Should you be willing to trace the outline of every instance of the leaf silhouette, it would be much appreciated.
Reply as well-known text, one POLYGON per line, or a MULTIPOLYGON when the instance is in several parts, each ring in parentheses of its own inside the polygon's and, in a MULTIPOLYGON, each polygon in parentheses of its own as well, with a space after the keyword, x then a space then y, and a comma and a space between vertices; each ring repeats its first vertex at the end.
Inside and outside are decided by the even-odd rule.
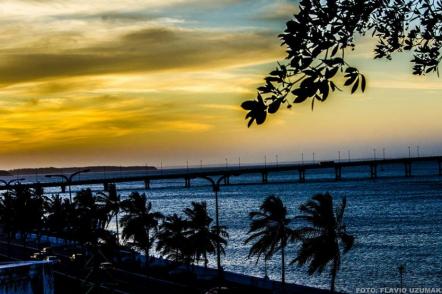
POLYGON ((287 54, 285 60, 278 63, 278 67, 265 78, 265 85, 258 88, 259 92, 266 97, 264 104, 248 104, 244 107, 248 112, 246 116, 252 123, 265 120, 265 115, 261 112, 276 113, 284 103, 289 109, 292 104, 302 103, 309 99, 324 101, 330 96, 322 83, 324 79, 329 80, 329 87, 333 92, 337 89, 341 91, 338 85, 341 75, 345 75, 344 86, 349 87, 352 94, 359 88, 365 93, 367 85, 366 79, 357 68, 349 64, 345 53, 349 50, 354 50, 356 46, 354 42, 356 35, 371 35, 376 41, 373 58, 384 58, 390 60, 395 52, 410 51, 413 58, 409 61, 413 64, 412 71, 414 75, 439 74, 439 65, 442 59, 442 1, 414 0, 376 1, 355 1, 341 0, 331 1, 299 0, 299 11, 286 24, 286 29, 279 36, 283 45, 287 47, 287 54), (285 98, 279 104, 270 99, 266 99, 273 96, 285 98), (316 97, 319 90, 321 98, 316 97))

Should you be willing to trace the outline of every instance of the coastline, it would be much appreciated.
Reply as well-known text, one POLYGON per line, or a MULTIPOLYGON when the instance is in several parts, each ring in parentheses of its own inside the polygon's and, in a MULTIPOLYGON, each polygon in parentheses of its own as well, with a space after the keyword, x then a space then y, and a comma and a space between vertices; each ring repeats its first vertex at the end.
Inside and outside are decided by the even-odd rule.
MULTIPOLYGON (((251 276, 229 271, 222 271, 223 281, 228 284, 237 285, 250 289, 257 289, 267 291, 270 293, 279 293, 283 291, 287 293, 300 294, 321 294, 330 293, 329 290, 301 285, 292 283, 287 283, 284 285, 279 281, 267 279, 261 277, 251 276)), ((195 265, 191 267, 191 272, 195 274, 197 282, 203 284, 217 280, 218 273, 216 269, 211 267, 205 268, 199 265, 195 265)), ((178 265, 167 259, 151 256, 150 267, 153 269, 174 267, 174 271, 179 272, 185 272, 190 270, 184 265, 178 265)), ((64 249, 67 247, 64 239, 54 237, 41 234, 40 239, 41 243, 39 247, 44 246, 49 246, 55 250, 60 249, 64 249)), ((12 242, 9 244, 23 250, 40 251, 35 247, 29 245, 36 245, 37 237, 34 233, 29 236, 29 243, 26 247, 16 242, 12 242)), ((168 284, 168 286, 182 287, 184 286, 174 281, 164 280, 156 280, 160 283, 168 284)), ((142 266, 145 262, 145 255, 137 252, 134 258, 142 266)), ((114 268, 114 270, 123 274, 128 273, 135 275, 140 275, 135 271, 131 272, 126 269, 114 268)), ((71 248, 78 247, 78 244, 73 243, 71 248)), ((6 245, 6 240, 1 240, 0 243, 6 245)), ((12 259, 19 260, 19 258, 8 256, 12 259)), ((61 257, 67 257, 60 254, 55 254, 61 257)), ((0 255, 5 256, 4 252, 0 252, 0 255)), ((155 279, 153 276, 151 279, 155 279)), ((339 294, 340 292, 334 292, 339 294)))

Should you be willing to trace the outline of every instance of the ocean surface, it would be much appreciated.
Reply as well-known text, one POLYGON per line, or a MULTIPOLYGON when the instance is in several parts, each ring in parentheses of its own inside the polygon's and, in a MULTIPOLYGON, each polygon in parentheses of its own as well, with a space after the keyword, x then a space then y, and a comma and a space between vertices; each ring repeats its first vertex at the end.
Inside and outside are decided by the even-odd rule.
MULTIPOLYGON (((338 290, 353 293, 357 288, 376 287, 398 287, 400 279, 398 267, 401 263, 405 265, 404 283, 405 287, 442 287, 442 177, 438 176, 437 163, 415 163, 413 167, 413 178, 404 178, 404 165, 384 165, 378 171, 379 179, 369 180, 369 168, 343 168, 342 173, 343 181, 338 182, 334 181, 334 170, 325 170, 308 171, 306 175, 307 183, 297 183, 298 177, 297 172, 269 173, 269 184, 261 185, 261 174, 245 175, 231 178, 230 185, 221 187, 220 198, 220 224, 227 226, 230 236, 226 254, 222 259, 224 270, 260 277, 264 277, 264 263, 246 257, 250 246, 244 244, 250 221, 248 213, 253 210, 257 210, 265 197, 269 195, 276 195, 282 198, 291 216, 297 215, 299 205, 317 193, 329 192, 335 197, 335 204, 346 195, 348 204, 344 220, 347 225, 347 230, 356 237, 354 248, 342 257, 342 264, 337 277, 336 286, 338 290)), ((145 193, 153 204, 153 209, 164 214, 180 213, 194 201, 206 201, 212 218, 214 215, 214 194, 205 180, 192 180, 192 188, 184 188, 184 180, 152 181, 150 190, 145 190, 143 183, 126 183, 116 185, 123 198, 133 191, 145 193)), ((321 288, 329 288, 330 280, 328 269, 320 275, 308 276, 306 268, 288 264, 296 255, 297 244, 292 244, 287 248, 287 268, 286 279, 290 282, 321 288)), ((280 256, 276 255, 268 264, 268 273, 271 279, 280 280, 280 256)), ((49 193, 61 193, 58 188, 45 189, 49 193)), ((102 189, 101 184, 90 187, 97 191, 102 189)), ((216 258, 212 257, 210 264, 214 267, 216 258)), ((33 181, 39 177, 27 177, 29 181, 33 181)), ((77 191, 82 187, 73 187, 73 191, 77 191)), ((86 174, 81 177, 93 177, 86 174)))

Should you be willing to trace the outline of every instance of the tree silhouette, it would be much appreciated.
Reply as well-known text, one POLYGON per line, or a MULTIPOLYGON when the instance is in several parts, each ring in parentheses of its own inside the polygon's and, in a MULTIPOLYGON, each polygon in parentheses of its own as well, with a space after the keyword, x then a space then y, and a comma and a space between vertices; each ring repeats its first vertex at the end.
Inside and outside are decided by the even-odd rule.
POLYGON ((333 1, 301 0, 299 6, 299 12, 287 22, 285 31, 279 36, 283 45, 287 45, 287 56, 265 79, 265 84, 258 88, 258 94, 256 99, 243 102, 242 106, 247 112, 248 125, 264 123, 268 114, 272 114, 278 111, 282 104, 289 108, 294 104, 301 103, 310 99, 313 110, 315 101, 322 102, 326 100, 330 93, 340 89, 337 84, 343 75, 345 81, 343 86, 351 88, 352 94, 359 89, 364 93, 366 86, 366 77, 346 61, 345 52, 355 48, 355 35, 370 35, 378 40, 373 57, 391 59, 393 53, 408 51, 412 53, 413 74, 420 75, 435 72, 439 75, 438 66, 441 60, 442 36, 442 0, 395 0, 391 1, 377 0, 364 1, 338 0, 333 1))
POLYGON ((12 191, 8 190, 2 194, 2 198, 0 200, 0 222, 3 227, 3 232, 6 233, 7 243, 8 241, 8 250, 9 248, 9 244, 16 234, 17 230, 16 221, 17 217, 17 213, 15 205, 16 205, 14 197, 12 191))
POLYGON ((322 273, 326 266, 331 263, 331 284, 330 288, 333 293, 335 289, 335 279, 341 263, 341 245, 343 253, 347 252, 352 248, 354 241, 354 237, 348 234, 343 220, 346 204, 346 198, 344 198, 339 206, 334 211, 332 195, 327 194, 318 194, 312 197, 312 199, 301 205, 299 209, 302 215, 295 217, 307 224, 298 230, 301 237, 302 243, 297 256, 292 262, 301 265, 309 263, 308 272, 311 276, 314 272, 322 273))
POLYGON ((93 195, 91 189, 85 189, 78 192, 74 198, 73 205, 73 209, 74 209, 71 221, 73 228, 74 239, 79 241, 83 244, 88 243, 97 243, 98 236, 96 235, 104 228, 107 221, 107 218, 95 203, 96 199, 93 195))
POLYGON ((39 238, 41 229, 43 224, 44 208, 44 201, 41 189, 34 189, 26 188, 17 184, 12 191, 12 198, 15 203, 14 205, 15 211, 15 227, 20 234, 22 241, 25 246, 28 237, 30 233, 35 232, 37 233, 37 237, 39 238))
POLYGON ((188 264, 192 255, 192 250, 189 239, 187 238, 186 233, 188 229, 188 222, 181 217, 174 213, 173 215, 166 217, 164 221, 160 226, 160 229, 158 235, 157 249, 163 256, 176 262, 176 263, 183 262, 188 264))
POLYGON ((217 243, 219 242, 220 246, 221 254, 225 254, 225 250, 224 248, 227 244, 228 234, 224 226, 219 226, 219 234, 216 226, 210 226, 213 221, 213 219, 208 215, 206 202, 191 202, 192 207, 184 209, 184 212, 187 217, 188 228, 186 235, 190 243, 194 257, 197 263, 202 259, 204 262, 204 266, 207 267, 208 261, 207 254, 216 254, 217 243))
POLYGON ((66 233, 68 225, 68 212, 69 210, 62 198, 58 194, 46 200, 45 206, 45 210, 46 214, 45 223, 46 230, 49 235, 53 235, 57 237, 64 238, 67 236, 66 233))
POLYGON ((281 252, 281 279, 282 283, 285 283, 285 249, 289 241, 294 240, 296 236, 295 231, 289 227, 291 220, 287 215, 287 210, 280 198, 272 195, 266 198, 261 205, 259 211, 254 211, 249 214, 252 220, 250 224, 249 236, 245 241, 246 245, 248 243, 254 242, 249 252, 249 257, 253 256, 257 256, 257 263, 261 256, 264 256, 265 261, 269 260, 276 252, 281 252))
POLYGON ((121 202, 121 207, 125 214, 121 218, 120 223, 122 226, 122 238, 130 245, 145 252, 146 262, 146 267, 149 262, 149 253, 154 243, 158 232, 159 222, 164 216, 158 212, 152 212, 152 206, 151 202, 148 202, 145 194, 140 194, 137 192, 132 192, 127 199, 121 202))
POLYGON ((115 184, 111 184, 110 186, 109 184, 109 190, 108 194, 102 193, 103 192, 98 193, 97 198, 97 202, 101 204, 104 210, 108 216, 109 217, 108 222, 109 224, 111 220, 111 219, 115 217, 116 231, 116 241, 119 245, 119 222, 118 217, 120 210, 120 196, 117 191, 116 186, 115 184))

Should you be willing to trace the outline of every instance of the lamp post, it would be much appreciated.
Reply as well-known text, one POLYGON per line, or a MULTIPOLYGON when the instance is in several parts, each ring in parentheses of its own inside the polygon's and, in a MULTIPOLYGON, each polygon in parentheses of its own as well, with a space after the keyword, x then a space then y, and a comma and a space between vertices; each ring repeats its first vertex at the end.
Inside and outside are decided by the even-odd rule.
POLYGON ((18 178, 20 179, 15 179, 7 181, 5 180, 0 179, 0 183, 1 183, 6 187, 4 188, 8 189, 10 188, 12 183, 16 182, 19 183, 20 181, 24 181, 26 179, 22 178, 18 178))
MULTIPOLYGON (((212 177, 205 176, 201 176, 201 178, 208 180, 212 186, 212 189, 214 193, 215 197, 215 213, 216 229, 216 233, 219 238, 220 235, 219 213, 218 193, 220 190, 220 184, 225 178, 230 176, 226 174, 217 179, 217 180, 210 178, 212 177)), ((217 260, 217 264, 218 276, 221 277, 222 268, 221 265, 221 250, 220 243, 218 238, 216 246, 217 260)))
POLYGON ((81 173, 85 173, 90 172, 90 169, 85 169, 87 170, 83 170, 75 172, 67 176, 63 174, 59 174, 47 175, 44 177, 51 178, 56 178, 56 177, 64 179, 68 185, 70 202, 72 202, 72 198, 71 185, 73 177, 81 173))

